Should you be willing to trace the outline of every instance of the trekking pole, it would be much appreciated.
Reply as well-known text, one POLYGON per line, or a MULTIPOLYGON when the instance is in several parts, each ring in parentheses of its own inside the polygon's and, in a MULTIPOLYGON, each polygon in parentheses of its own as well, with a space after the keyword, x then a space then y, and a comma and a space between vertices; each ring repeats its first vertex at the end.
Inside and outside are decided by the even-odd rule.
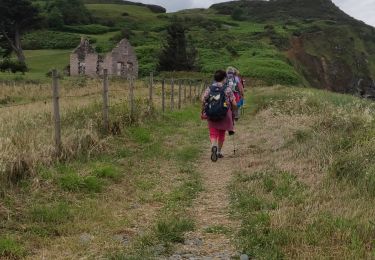
POLYGON ((241 111, 241 115, 244 115, 245 113, 245 108, 244 110, 245 102, 243 98, 242 102, 241 111))
POLYGON ((235 138, 235 134, 232 135, 233 147, 233 152, 235 156, 236 154, 236 149, 235 138))

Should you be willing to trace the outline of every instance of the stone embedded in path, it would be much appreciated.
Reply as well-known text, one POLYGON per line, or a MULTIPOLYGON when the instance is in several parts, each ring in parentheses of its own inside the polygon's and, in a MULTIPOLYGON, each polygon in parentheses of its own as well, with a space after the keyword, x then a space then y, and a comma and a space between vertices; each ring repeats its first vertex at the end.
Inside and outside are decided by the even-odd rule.
POLYGON ((189 239, 185 240, 184 244, 186 245, 201 246, 203 245, 203 243, 202 239, 198 238, 193 238, 195 239, 189 239))
POLYGON ((243 253, 240 257, 240 260, 249 260, 249 259, 248 255, 244 254, 243 253))
POLYGON ((91 241, 92 239, 93 241, 93 236, 87 233, 84 233, 80 235, 80 240, 81 244, 86 245, 88 245, 91 241))
POLYGON ((126 234, 117 234, 113 236, 113 240, 123 243, 124 245, 128 245, 130 243, 130 239, 132 239, 126 234))

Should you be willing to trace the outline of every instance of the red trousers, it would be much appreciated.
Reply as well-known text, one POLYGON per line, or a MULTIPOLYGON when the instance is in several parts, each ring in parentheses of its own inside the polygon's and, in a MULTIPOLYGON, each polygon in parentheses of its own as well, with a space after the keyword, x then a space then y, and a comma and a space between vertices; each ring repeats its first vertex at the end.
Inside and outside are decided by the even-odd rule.
POLYGON ((215 128, 211 128, 210 126, 209 130, 210 134, 210 139, 215 139, 219 141, 220 142, 224 142, 225 140, 225 138, 226 130, 220 130, 215 128))

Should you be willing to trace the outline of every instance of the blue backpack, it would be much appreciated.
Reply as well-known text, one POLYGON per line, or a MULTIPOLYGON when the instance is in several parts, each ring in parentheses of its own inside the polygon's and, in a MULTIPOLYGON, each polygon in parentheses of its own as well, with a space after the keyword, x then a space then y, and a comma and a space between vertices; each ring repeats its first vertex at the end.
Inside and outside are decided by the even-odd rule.
POLYGON ((227 86, 220 87, 216 85, 212 85, 210 88, 210 92, 208 97, 206 100, 205 109, 205 113, 210 121, 219 121, 225 118, 229 108, 227 103, 226 100, 226 95, 225 93, 227 86))

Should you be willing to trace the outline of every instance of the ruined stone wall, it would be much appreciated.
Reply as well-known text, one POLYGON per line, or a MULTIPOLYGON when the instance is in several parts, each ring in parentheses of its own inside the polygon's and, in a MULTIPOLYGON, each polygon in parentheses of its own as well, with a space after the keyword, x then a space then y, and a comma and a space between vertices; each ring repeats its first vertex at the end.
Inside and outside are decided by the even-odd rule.
POLYGON ((138 76, 138 61, 134 50, 130 44, 126 39, 124 39, 117 45, 109 55, 111 58, 112 75, 119 75, 127 77, 130 74, 137 78, 138 76))
POLYGON ((85 75, 92 77, 98 76, 97 75, 98 55, 99 54, 94 53, 90 53, 86 55, 85 60, 85 75))
POLYGON ((77 76, 79 75, 79 71, 78 62, 79 64, 78 55, 74 53, 70 55, 70 76, 77 76))
POLYGON ((82 74, 93 77, 103 74, 103 69, 107 69, 109 75, 127 77, 131 75, 137 78, 138 76, 138 61, 134 50, 128 41, 129 40, 124 39, 109 53, 103 58, 98 55, 87 40, 82 39, 80 44, 70 56, 70 76, 77 76, 82 74))
POLYGON ((108 75, 112 75, 113 70, 112 65, 112 56, 109 54, 107 54, 104 59, 103 64, 103 69, 107 69, 108 71, 108 75))

